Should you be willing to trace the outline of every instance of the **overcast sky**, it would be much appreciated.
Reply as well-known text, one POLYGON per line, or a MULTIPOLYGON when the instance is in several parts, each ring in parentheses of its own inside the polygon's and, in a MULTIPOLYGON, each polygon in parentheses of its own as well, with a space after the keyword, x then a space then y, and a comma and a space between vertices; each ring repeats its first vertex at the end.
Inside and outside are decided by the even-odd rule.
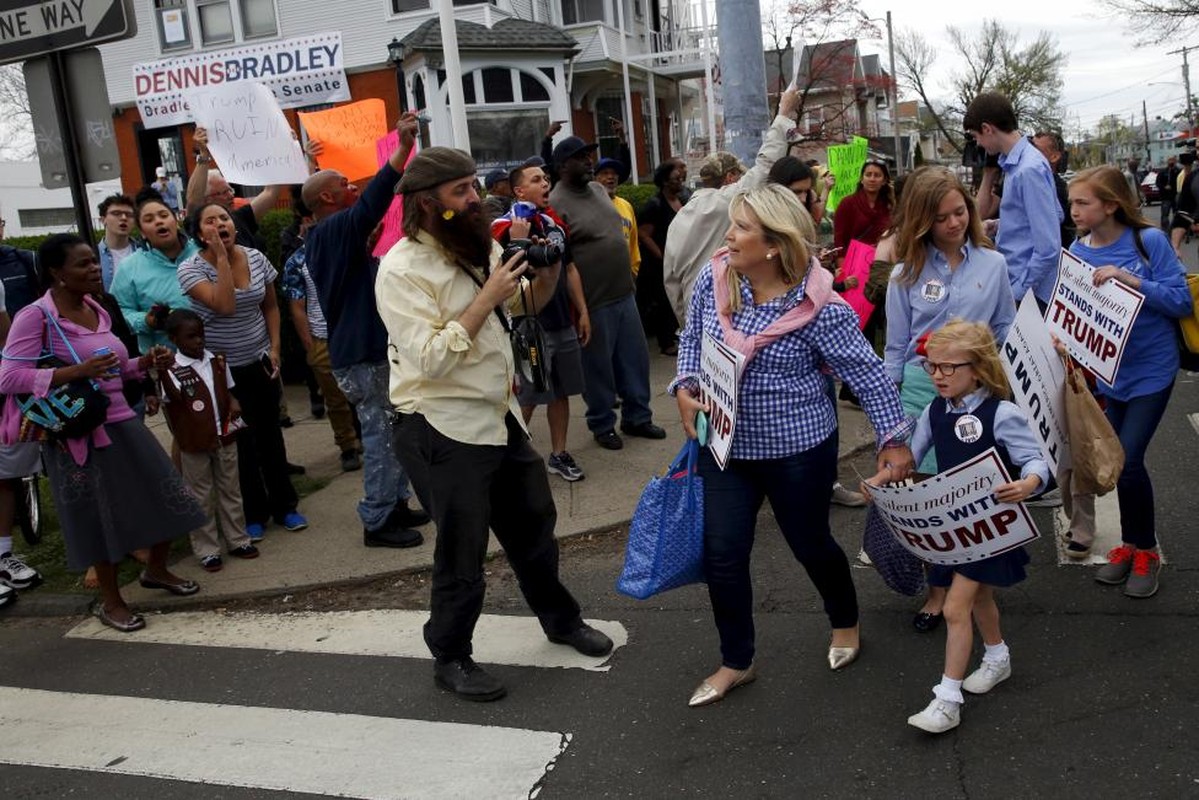
MULTIPOLYGON (((1079 128, 1090 129, 1104 114, 1117 113, 1127 120, 1132 114, 1140 124, 1143 100, 1151 121, 1157 114, 1168 118, 1185 105, 1180 54, 1166 55, 1182 45, 1199 44, 1199 34, 1164 45, 1136 45, 1136 36, 1127 32, 1123 19, 1096 12, 1097 0, 1009 0, 1005 3, 985 4, 965 2, 936 4, 935 13, 929 5, 908 0, 860 0, 857 5, 872 16, 883 17, 890 6, 895 30, 917 29, 941 51, 933 67, 932 91, 948 97, 948 76, 958 67, 944 26, 952 24, 968 32, 977 32, 984 17, 997 17, 1007 27, 1019 31, 1022 44, 1032 40, 1042 29, 1052 34, 1067 58, 1062 97, 1067 116, 1065 128, 1069 137, 1079 128)), ((886 64, 886 40, 864 43, 863 51, 881 53, 886 64)), ((1192 80, 1199 82, 1199 51, 1190 55, 1192 80)))

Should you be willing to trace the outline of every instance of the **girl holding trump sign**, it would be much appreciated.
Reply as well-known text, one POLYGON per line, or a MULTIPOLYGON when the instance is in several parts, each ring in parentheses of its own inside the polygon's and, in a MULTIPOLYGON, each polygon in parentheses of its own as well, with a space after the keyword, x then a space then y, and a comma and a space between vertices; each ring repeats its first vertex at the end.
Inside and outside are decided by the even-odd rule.
POLYGON ((1144 461, 1145 452, 1166 408, 1179 367, 1174 319, 1191 315, 1193 302, 1184 277, 1186 271, 1166 236, 1139 213, 1138 203, 1121 172, 1110 165, 1083 170, 1069 184, 1070 213, 1080 235, 1069 251, 1095 268, 1091 278, 1096 287, 1114 279, 1142 293, 1146 298, 1131 328, 1114 384, 1098 383, 1099 393, 1107 397, 1106 414, 1125 451, 1124 467, 1117 484, 1122 542, 1108 553, 1108 563, 1097 571, 1096 581, 1109 585, 1125 584, 1124 595, 1145 599, 1157 592, 1160 563, 1156 541, 1153 488, 1144 461))
MULTIPOLYGON (((930 334, 926 347, 928 356, 920 365, 932 378, 938 397, 921 412, 911 444, 912 454, 917 463, 932 449, 942 472, 964 463, 995 447, 1009 474, 1020 477, 997 487, 993 495, 999 503, 1019 503, 1042 489, 1049 481, 1049 470, 1022 409, 1007 400, 1010 390, 989 325, 957 319, 930 334)), ((983 695, 1011 675, 1010 653, 1002 636, 993 587, 1008 587, 1022 581, 1029 558, 1021 547, 974 562, 955 566, 931 565, 928 574, 929 586, 948 588, 943 610, 947 631, 943 677, 933 690, 935 698, 923 711, 908 718, 909 724, 931 733, 942 733, 959 725, 963 691, 983 695), (972 617, 984 639, 985 651, 980 665, 969 677, 965 675, 973 643, 972 617)), ((883 470, 868 482, 874 486, 887 482, 887 473, 883 470)))

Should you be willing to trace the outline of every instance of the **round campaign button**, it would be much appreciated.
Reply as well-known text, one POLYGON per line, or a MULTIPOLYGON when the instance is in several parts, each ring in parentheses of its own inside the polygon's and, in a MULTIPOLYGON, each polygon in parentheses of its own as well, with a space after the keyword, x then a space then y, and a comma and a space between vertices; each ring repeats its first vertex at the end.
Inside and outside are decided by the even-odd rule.
POLYGON ((934 278, 923 284, 921 291, 921 295, 924 300, 931 303, 938 303, 943 300, 946 294, 946 289, 944 284, 939 280, 934 278))
POLYGON ((205 408, 205 403, 201 400, 198 399, 192 402, 192 407, 195 412, 202 412, 205 408))
POLYGON ((980 419, 972 414, 963 414, 954 422, 954 430, 955 434, 959 440, 965 443, 972 443, 977 441, 982 437, 983 427, 980 419))

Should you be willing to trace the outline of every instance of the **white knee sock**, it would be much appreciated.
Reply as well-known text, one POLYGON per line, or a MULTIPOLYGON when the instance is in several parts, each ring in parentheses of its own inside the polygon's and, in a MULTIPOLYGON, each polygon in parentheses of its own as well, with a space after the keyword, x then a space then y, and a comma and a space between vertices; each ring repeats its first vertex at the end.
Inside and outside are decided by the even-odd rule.
POLYGON ((1010 659, 1010 652, 1006 642, 1001 640, 1001 642, 995 645, 990 645, 984 644, 985 652, 982 660, 989 663, 1001 663, 1010 659))
POLYGON ((933 687, 934 695, 940 700, 962 704, 964 700, 961 690, 963 680, 955 680, 943 675, 939 684, 933 687))

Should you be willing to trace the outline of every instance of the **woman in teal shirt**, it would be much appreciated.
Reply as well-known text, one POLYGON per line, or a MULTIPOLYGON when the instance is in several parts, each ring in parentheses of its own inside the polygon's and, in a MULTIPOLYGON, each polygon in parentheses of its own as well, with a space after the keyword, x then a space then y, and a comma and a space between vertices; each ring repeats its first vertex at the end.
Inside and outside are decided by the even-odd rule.
POLYGON ((180 231, 176 216, 156 193, 138 196, 136 218, 146 246, 126 258, 111 285, 111 294, 116 298, 123 316, 132 331, 137 334, 141 351, 146 353, 154 345, 171 346, 162 327, 166 313, 152 313, 156 306, 168 309, 190 308, 190 302, 181 289, 177 275, 177 268, 198 252, 196 243, 180 231))

